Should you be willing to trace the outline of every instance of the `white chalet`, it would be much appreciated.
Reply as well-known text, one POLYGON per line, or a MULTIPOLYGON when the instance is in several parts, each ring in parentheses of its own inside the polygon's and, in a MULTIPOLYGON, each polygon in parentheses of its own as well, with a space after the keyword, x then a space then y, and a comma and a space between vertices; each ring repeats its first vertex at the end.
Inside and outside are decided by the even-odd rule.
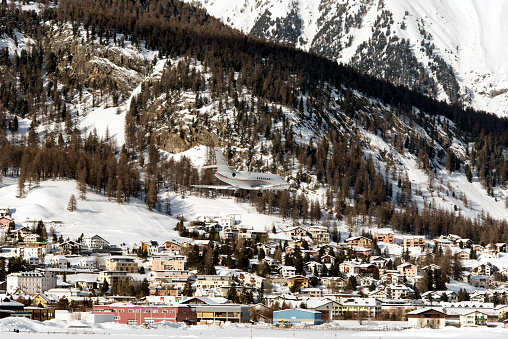
POLYGON ((78 260, 77 264, 78 268, 83 269, 93 270, 96 266, 96 257, 82 257, 78 260))
POLYGON ((87 236, 83 238, 82 242, 83 246, 91 250, 108 248, 110 244, 110 243, 98 235, 95 235, 91 236, 87 236))
POLYGON ((295 267, 291 266, 281 266, 280 269, 280 274, 285 278, 287 278, 296 275, 296 271, 295 267))

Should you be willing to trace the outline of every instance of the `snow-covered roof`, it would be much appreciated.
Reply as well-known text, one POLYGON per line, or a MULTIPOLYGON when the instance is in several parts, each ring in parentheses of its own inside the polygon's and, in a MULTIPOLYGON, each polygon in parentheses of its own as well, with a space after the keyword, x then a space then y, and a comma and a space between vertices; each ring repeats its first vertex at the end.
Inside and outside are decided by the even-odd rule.
POLYGON ((469 314, 473 312, 480 312, 490 316, 495 316, 497 319, 498 315, 497 313, 494 309, 482 308, 446 308, 446 313, 449 315, 465 315, 469 314))
POLYGON ((362 236, 354 236, 356 237, 351 237, 346 239, 345 241, 347 242, 361 239, 364 238, 362 239, 366 239, 370 241, 372 240, 362 236))
POLYGON ((407 315, 416 315, 424 313, 430 311, 434 311, 446 314, 442 308, 438 307, 423 307, 425 308, 418 309, 407 313, 407 315))
POLYGON ((317 311, 310 310, 308 309, 295 308, 293 309, 289 309, 285 310, 275 311, 272 313, 284 312, 298 310, 298 311, 310 313, 315 314, 321 314, 321 312, 317 311))
POLYGON ((4 298, 0 299, 0 308, 3 307, 8 307, 6 306, 13 307, 24 307, 24 304, 18 302, 10 299, 8 298, 4 298))
POLYGON ((371 306, 373 307, 377 305, 377 299, 373 298, 354 298, 352 299, 343 299, 341 303, 344 306, 371 306))

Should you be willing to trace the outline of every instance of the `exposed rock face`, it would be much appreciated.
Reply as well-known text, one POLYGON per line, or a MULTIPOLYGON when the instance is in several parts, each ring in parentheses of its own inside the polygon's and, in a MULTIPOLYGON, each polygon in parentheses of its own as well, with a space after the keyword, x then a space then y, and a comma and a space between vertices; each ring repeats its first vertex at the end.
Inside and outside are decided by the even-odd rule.
POLYGON ((189 138, 183 138, 180 134, 172 132, 161 132, 157 137, 157 143, 160 148, 170 153, 179 153, 187 150, 195 146, 200 145, 218 145, 218 140, 217 135, 205 130, 193 135, 189 138))
POLYGON ((148 68, 147 61, 135 53, 127 54, 127 49, 118 47, 113 44, 103 45, 91 42, 86 42, 86 38, 76 39, 70 27, 50 27, 45 31, 49 42, 47 46, 55 55, 56 71, 73 82, 83 84, 91 90, 113 89, 120 92, 124 95, 129 95, 136 86, 143 80, 148 68))

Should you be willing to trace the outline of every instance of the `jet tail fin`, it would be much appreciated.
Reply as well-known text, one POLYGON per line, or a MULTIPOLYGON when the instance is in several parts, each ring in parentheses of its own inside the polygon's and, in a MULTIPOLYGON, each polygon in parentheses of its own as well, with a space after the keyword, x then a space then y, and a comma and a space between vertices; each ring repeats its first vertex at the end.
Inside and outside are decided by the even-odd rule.
POLYGON ((229 166, 221 150, 221 148, 217 147, 215 149, 216 163, 218 173, 219 172, 234 172, 229 166))

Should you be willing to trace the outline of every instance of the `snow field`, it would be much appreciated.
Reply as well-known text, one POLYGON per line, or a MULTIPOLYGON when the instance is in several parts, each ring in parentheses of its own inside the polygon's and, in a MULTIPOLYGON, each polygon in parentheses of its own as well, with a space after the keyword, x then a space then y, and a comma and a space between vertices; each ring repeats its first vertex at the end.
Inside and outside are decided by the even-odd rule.
POLYGON ((6 318, 0 320, 0 331, 2 338, 8 339, 15 338, 39 338, 46 333, 61 338, 69 338, 86 335, 81 333, 93 333, 94 337, 103 337, 111 336, 133 338, 151 337, 156 338, 208 338, 227 339, 231 338, 306 339, 318 337, 325 339, 334 339, 341 338, 348 339, 357 337, 368 338, 462 338, 466 339, 475 338, 489 338, 494 339, 506 337, 508 330, 499 327, 491 328, 482 327, 472 328, 459 328, 449 327, 440 330, 422 329, 417 330, 411 329, 399 331, 389 330, 382 330, 393 328, 388 322, 374 322, 369 325, 365 324, 361 326, 357 321, 343 322, 323 325, 311 328, 279 329, 266 325, 232 324, 222 326, 212 325, 203 325, 189 326, 182 324, 159 323, 148 329, 136 326, 130 326, 113 323, 93 324, 83 323, 78 321, 67 323, 60 321, 52 320, 41 323, 36 321, 16 318, 6 318), (351 329, 361 327, 370 329, 370 331, 352 331, 351 329), (13 329, 19 329, 21 333, 13 333, 13 329), (74 328, 77 326, 90 326, 87 328, 74 328))

